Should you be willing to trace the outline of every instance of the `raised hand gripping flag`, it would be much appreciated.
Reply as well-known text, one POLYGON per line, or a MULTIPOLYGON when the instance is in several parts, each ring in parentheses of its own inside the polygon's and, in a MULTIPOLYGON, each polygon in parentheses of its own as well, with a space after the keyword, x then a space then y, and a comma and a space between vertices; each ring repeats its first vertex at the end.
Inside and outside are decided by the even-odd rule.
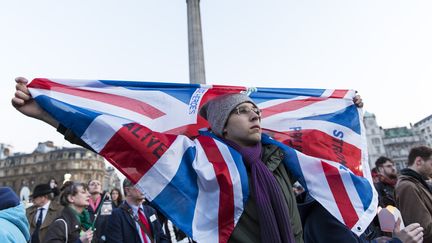
POLYGON ((249 88, 245 87, 101 80, 64 80, 39 78, 33 80, 28 86, 33 97, 46 111, 105 158, 140 188, 147 198, 177 226, 198 242, 227 242, 242 213, 249 194, 247 173, 239 153, 222 142, 209 132, 198 131, 208 127, 207 121, 198 115, 199 108, 208 101, 221 94, 247 92, 262 111, 263 143, 272 143, 282 148, 285 154, 284 164, 309 193, 334 216, 358 235, 365 230, 376 214, 377 196, 372 183, 367 161, 366 142, 361 112, 353 103, 354 91, 348 90, 271 88, 249 88))

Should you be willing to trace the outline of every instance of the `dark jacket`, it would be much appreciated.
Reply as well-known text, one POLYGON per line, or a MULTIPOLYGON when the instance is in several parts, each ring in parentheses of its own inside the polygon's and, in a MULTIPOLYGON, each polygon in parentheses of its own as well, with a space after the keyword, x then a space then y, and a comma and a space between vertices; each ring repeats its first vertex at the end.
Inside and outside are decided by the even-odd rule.
MULTIPOLYGON (((291 225, 296 242, 303 242, 302 235, 303 235, 300 217, 297 208, 296 200, 293 192, 291 178, 282 162, 284 156, 282 150, 278 147, 274 145, 263 145, 262 160, 273 174, 281 188, 287 203, 291 225)), ((232 243, 237 242, 243 242, 252 243, 261 241, 259 223, 258 215, 255 201, 253 197, 249 197, 243 213, 234 229, 228 242, 232 243)), ((249 181, 249 188, 252 188, 249 181)), ((248 175, 250 178, 250 174, 248 170, 248 175)))
MULTIPOLYGON (((64 207, 59 218, 60 218, 66 221, 67 226, 68 238, 68 242, 73 243, 80 243, 81 241, 79 238, 81 229, 79 220, 78 219, 70 207, 64 207)), ((41 241, 44 243, 64 243, 66 239, 65 231, 66 232, 64 221, 59 220, 54 220, 52 224, 49 227, 46 233, 45 238, 41 241)))
POLYGON ((389 205, 395 206, 394 191, 395 190, 394 186, 386 183, 382 181, 380 181, 374 185, 376 189, 378 194, 379 204, 382 208, 384 208, 389 205))
MULTIPOLYGON (((48 229, 48 228, 54 220, 60 216, 63 208, 59 203, 55 201, 51 201, 46 215, 44 220, 40 226, 39 235, 40 240, 44 239, 44 237, 48 229)), ((30 233, 32 234, 36 227, 36 223, 35 216, 37 212, 38 207, 34 205, 26 209, 26 215, 30 225, 30 233)))
MULTIPOLYGON (((114 243, 125 243, 123 242, 132 243, 142 243, 137 229, 135 220, 133 218, 125 208, 127 208, 130 208, 126 201, 122 204, 126 207, 120 207, 113 210, 111 215, 110 215, 107 227, 107 242, 114 243)), ((155 209, 147 205, 143 205, 144 213, 150 225, 151 231, 152 236, 156 243, 166 243, 170 242, 167 237, 162 230, 161 222, 157 218, 157 213, 155 209)))
MULTIPOLYGON (((369 243, 367 242, 375 243, 377 242, 376 238, 378 235, 372 225, 367 228, 362 235, 358 236, 351 231, 348 227, 340 222, 315 200, 305 192, 297 197, 299 210, 303 226, 304 236, 304 243, 347 243, 345 242, 353 243, 369 243)), ((399 239, 393 238, 385 242, 388 243, 402 243, 399 239)))
POLYGON ((333 216, 322 206, 306 193, 302 193, 298 198, 298 206, 303 226, 304 236, 304 242, 307 243, 311 242, 316 243, 343 243, 347 242, 354 243, 364 243, 368 242, 363 236, 359 237, 352 232, 348 227, 340 222, 333 216))

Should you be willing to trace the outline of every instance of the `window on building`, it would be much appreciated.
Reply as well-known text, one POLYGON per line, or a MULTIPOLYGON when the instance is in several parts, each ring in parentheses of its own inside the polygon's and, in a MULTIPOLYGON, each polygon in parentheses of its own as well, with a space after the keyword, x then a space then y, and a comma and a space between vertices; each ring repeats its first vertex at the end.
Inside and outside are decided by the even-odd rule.
POLYGON ((375 146, 375 149, 378 154, 382 153, 381 152, 381 147, 379 146, 375 146))
POLYGON ((372 140, 372 144, 376 145, 380 144, 381 140, 378 138, 373 138, 372 140))

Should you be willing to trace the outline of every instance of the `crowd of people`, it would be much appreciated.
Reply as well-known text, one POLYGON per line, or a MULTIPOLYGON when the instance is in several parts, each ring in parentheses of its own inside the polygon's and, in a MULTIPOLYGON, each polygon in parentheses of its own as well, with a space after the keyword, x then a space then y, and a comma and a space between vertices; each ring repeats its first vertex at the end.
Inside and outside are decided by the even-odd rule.
MULTIPOLYGON (((225 144, 237 151, 247 169, 251 197, 249 197, 242 214, 229 237, 228 242, 369 242, 431 242, 431 190, 425 179, 432 175, 432 149, 428 147, 419 147, 413 148, 408 159, 408 168, 401 171, 394 192, 386 185, 395 183, 395 177, 389 173, 392 169, 391 162, 379 162, 376 170, 382 177, 380 181, 388 184, 376 186, 380 191, 380 204, 386 197, 386 202, 393 202, 401 211, 406 227, 402 227, 399 219, 388 237, 372 224, 359 237, 332 215, 305 190, 299 189, 292 179, 292 175, 282 162, 284 155, 283 150, 275 144, 262 143, 261 112, 255 103, 246 94, 230 94, 220 96, 210 101, 201 108, 200 115, 209 122, 212 134, 225 144)), ((38 216, 44 212, 45 205, 32 207, 33 216, 27 220, 34 223, 34 230, 28 230, 22 237, 28 239, 36 233, 41 242, 173 242, 176 238, 168 235, 175 226, 167 220, 162 220, 157 211, 146 203, 142 193, 127 179, 123 184, 125 199, 121 202, 117 199, 110 202, 111 210, 105 200, 108 196, 101 192, 100 182, 92 180, 88 184, 72 183, 64 185, 60 197, 60 202, 64 206, 59 215, 49 226, 44 233, 41 232, 44 216, 38 216)), ((26 115, 43 121, 58 129, 69 141, 86 147, 90 147, 34 102, 26 86, 27 81, 22 78, 17 78, 16 92, 12 102, 16 109, 26 115)), ((357 96, 354 100, 355 105, 362 106, 362 100, 357 96)))
POLYGON ((147 203, 142 193, 134 187, 130 180, 126 179, 123 181, 124 201, 122 191, 118 188, 114 188, 109 192, 102 191, 101 181, 91 180, 87 183, 66 181, 58 191, 56 187, 51 188, 49 184, 40 184, 36 185, 31 196, 32 203, 26 209, 24 203, 20 202, 14 191, 8 187, 0 187, 0 225, 6 228, 0 228, 0 242, 29 242, 33 243, 48 242, 80 242, 84 243, 95 242, 143 242, 147 243, 154 242, 193 242, 189 238, 156 210, 147 203), (9 223, 2 224, 4 220, 9 223), (4 213, 9 217, 3 217, 4 213), (59 192, 58 196, 54 192, 59 192))

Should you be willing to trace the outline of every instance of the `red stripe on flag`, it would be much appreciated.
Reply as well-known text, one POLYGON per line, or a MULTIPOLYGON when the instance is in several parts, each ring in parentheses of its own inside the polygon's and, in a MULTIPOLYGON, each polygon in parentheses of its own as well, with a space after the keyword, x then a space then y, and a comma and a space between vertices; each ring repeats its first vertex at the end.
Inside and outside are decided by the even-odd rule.
POLYGON ((306 129, 301 129, 285 132, 270 132, 270 135, 275 139, 307 155, 340 163, 351 170, 356 175, 363 176, 361 161, 361 149, 338 138, 328 135, 328 134, 318 130, 306 129))
POLYGON ((134 99, 123 96, 105 93, 94 91, 86 90, 53 82, 47 79, 39 78, 35 78, 28 86, 29 88, 33 88, 50 90, 67 94, 98 101, 113 105, 141 114, 150 118, 155 119, 165 115, 165 113, 154 107, 144 102, 134 99))
POLYGON ((234 196, 233 189, 232 180, 229 173, 229 170, 222 155, 215 142, 212 138, 206 136, 202 136, 198 138, 198 139, 201 144, 210 163, 212 163, 220 189, 219 212, 218 216, 219 234, 219 242, 227 242, 234 227, 234 196))
POLYGON ((294 100, 288 101, 272 106, 262 109, 262 118, 264 118, 277 114, 284 112, 287 112, 300 109, 315 103, 319 102, 324 100, 328 98, 313 97, 299 100, 294 100))
POLYGON ((338 169, 330 165, 323 161, 321 161, 321 164, 326 177, 327 181, 332 193, 338 208, 345 223, 348 228, 352 228, 356 224, 358 220, 358 216, 352 204, 345 187, 342 179, 339 173, 338 169))
POLYGON ((158 133, 151 130, 137 123, 131 123, 125 125, 114 134, 114 135, 100 152, 100 154, 104 157, 134 183, 137 183, 142 176, 151 168, 168 149, 175 140, 177 136, 158 133))
POLYGON ((345 96, 348 92, 348 90, 333 90, 335 91, 331 94, 329 98, 341 98, 345 97, 345 96))
POLYGON ((191 138, 197 137, 199 134, 199 130, 204 128, 208 128, 209 126, 207 121, 199 115, 198 114, 197 121, 197 122, 193 124, 190 124, 178 127, 166 131, 162 131, 165 133, 178 135, 181 134, 191 138))

